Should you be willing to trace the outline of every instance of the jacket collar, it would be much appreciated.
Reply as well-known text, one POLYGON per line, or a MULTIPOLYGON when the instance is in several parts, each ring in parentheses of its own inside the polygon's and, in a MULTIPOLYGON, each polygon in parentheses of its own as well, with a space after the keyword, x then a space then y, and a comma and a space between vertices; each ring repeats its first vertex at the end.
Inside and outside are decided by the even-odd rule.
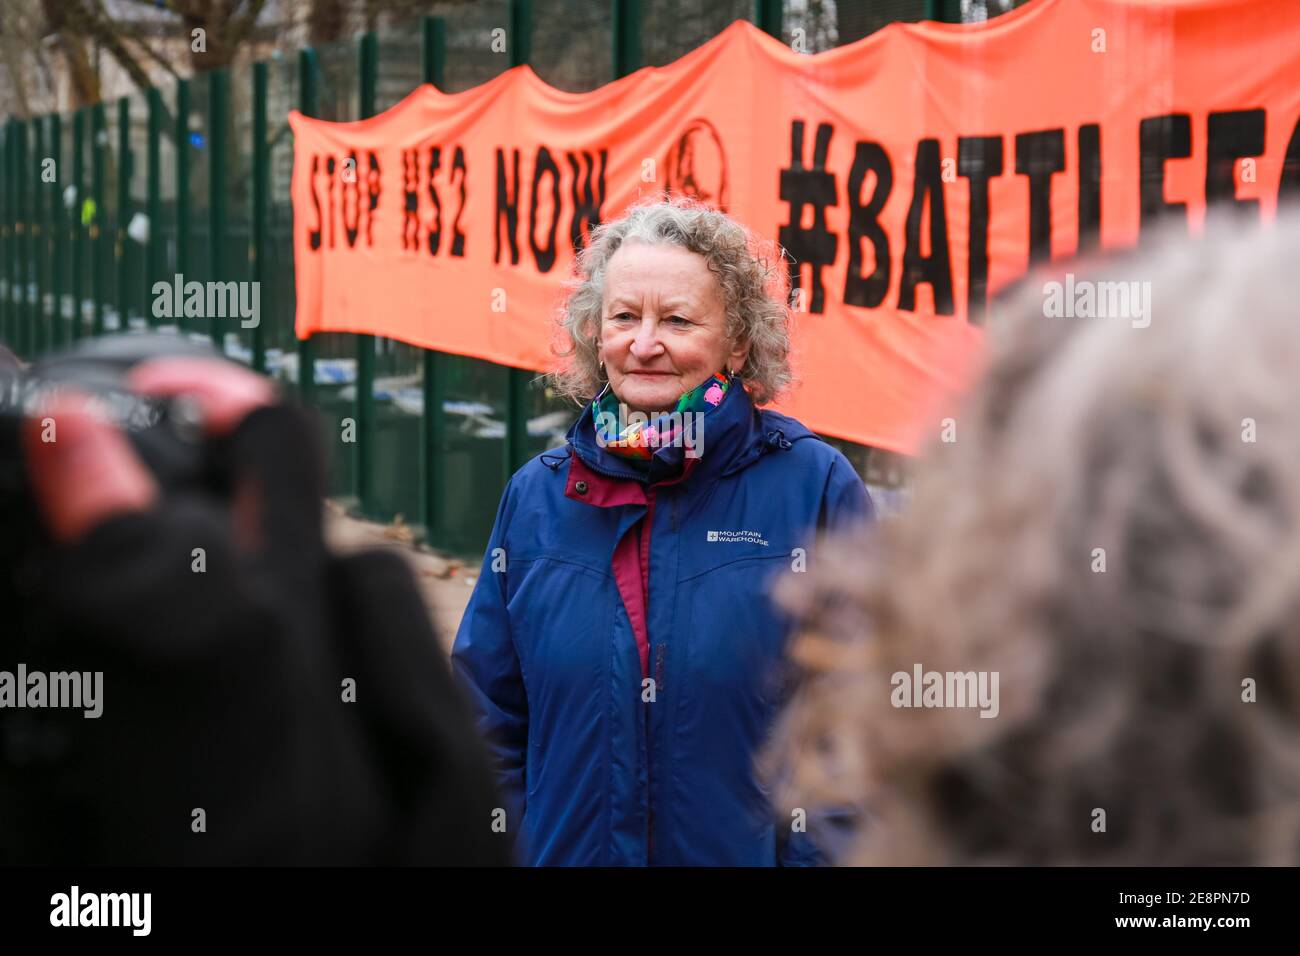
POLYGON ((759 412, 753 405, 740 377, 734 375, 723 401, 702 420, 703 452, 694 461, 685 458, 686 448, 676 446, 660 448, 654 454, 648 479, 623 459, 602 447, 597 439, 591 401, 565 435, 571 451, 589 469, 607 477, 655 484, 670 476, 676 476, 684 465, 692 465, 681 477, 682 484, 728 475, 743 468, 775 448, 788 448, 791 440, 811 434, 798 425, 801 434, 786 434, 791 428, 764 430, 759 412))

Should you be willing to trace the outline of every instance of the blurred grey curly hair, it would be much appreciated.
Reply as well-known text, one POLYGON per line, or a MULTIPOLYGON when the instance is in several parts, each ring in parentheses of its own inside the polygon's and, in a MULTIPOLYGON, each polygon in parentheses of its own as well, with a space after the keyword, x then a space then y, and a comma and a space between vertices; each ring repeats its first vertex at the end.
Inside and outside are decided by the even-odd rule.
POLYGON ((1291 218, 1262 231, 1211 219, 1208 239, 1159 242, 1082 278, 1150 282, 1151 325, 1140 329, 1124 318, 1046 317, 1042 285, 1027 285, 990 327, 991 364, 957 420, 956 442, 935 442, 919 465, 911 506, 891 523, 826 544, 807 574, 788 575, 779 588, 781 602, 804 622, 794 650, 806 680, 767 757, 798 781, 786 804, 849 801, 869 811, 856 862, 1167 865, 1294 864, 1300 859, 1300 343, 1295 316, 1300 221, 1291 218), (929 671, 999 671, 1001 714, 982 720, 975 709, 895 709, 890 676, 917 663, 929 671), (1257 701, 1244 702, 1246 680, 1255 682, 1257 701), (1095 831, 1097 809, 1106 810, 1105 832, 1095 831))
POLYGON ((763 240, 735 220, 697 200, 677 196, 634 204, 619 219, 598 225, 575 260, 575 272, 559 322, 559 343, 552 351, 565 362, 548 377, 553 390, 582 404, 597 394, 606 382, 600 369, 596 343, 602 316, 604 277, 607 263, 626 241, 676 245, 703 256, 716 279, 726 313, 724 332, 730 344, 749 343, 749 355, 740 373, 755 405, 770 403, 791 385, 789 314, 786 298, 788 271, 777 245, 763 240))

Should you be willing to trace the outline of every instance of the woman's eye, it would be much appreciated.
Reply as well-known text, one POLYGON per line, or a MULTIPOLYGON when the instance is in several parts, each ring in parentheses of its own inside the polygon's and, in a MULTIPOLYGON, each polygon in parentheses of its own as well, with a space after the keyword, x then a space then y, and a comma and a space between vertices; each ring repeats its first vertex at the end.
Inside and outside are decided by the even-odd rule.
POLYGON ((621 312, 611 316, 611 321, 627 321, 632 319, 633 317, 629 312, 621 312))
POLYGON ((691 324, 689 319, 681 316, 669 316, 668 320, 671 324, 682 326, 687 326, 691 324))

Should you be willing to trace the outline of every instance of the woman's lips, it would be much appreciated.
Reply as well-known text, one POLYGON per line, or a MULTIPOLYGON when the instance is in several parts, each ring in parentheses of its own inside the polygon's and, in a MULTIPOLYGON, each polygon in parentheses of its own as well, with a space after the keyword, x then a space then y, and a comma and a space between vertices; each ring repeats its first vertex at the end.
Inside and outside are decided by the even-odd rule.
POLYGON ((638 370, 625 373, 629 375, 640 375, 656 377, 662 377, 671 376, 673 373, 665 372, 661 372, 638 370))

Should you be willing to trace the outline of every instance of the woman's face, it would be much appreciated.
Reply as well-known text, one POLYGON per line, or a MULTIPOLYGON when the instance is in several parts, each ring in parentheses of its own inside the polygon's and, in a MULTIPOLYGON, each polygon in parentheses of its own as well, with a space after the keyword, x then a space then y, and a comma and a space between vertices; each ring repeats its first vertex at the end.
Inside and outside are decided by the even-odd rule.
POLYGON ((724 334, 725 313, 721 293, 704 257, 676 245, 658 245, 632 241, 623 244, 607 262, 598 350, 615 396, 631 409, 649 414, 673 411, 680 396, 724 368, 742 368, 749 348, 732 348, 724 334))

